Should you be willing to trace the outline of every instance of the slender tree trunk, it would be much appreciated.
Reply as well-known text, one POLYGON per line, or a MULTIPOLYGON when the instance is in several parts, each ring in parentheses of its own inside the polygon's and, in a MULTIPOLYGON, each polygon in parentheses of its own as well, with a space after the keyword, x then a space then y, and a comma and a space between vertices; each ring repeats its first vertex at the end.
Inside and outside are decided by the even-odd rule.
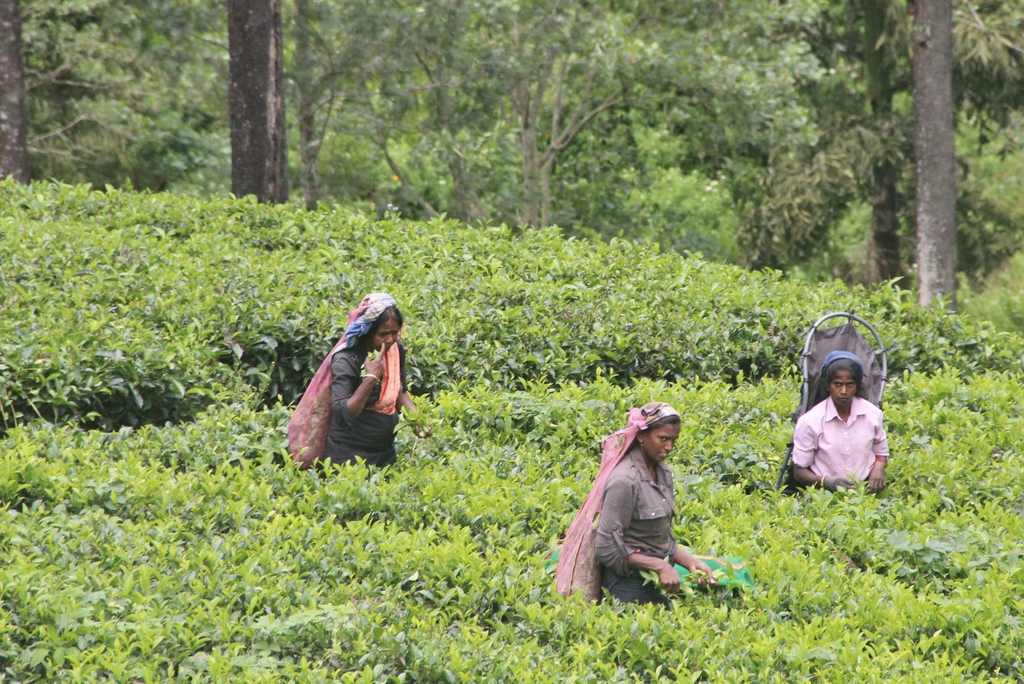
POLYGON ((539 154, 537 148, 536 130, 528 120, 528 116, 523 116, 523 126, 519 138, 522 163, 522 171, 524 182, 524 198, 522 223, 534 227, 540 226, 540 216, 541 192, 539 178, 540 173, 539 164, 539 154))
POLYGON ((0 0, 0 178, 10 177, 21 184, 28 184, 30 177, 27 148, 27 131, 28 125, 25 98, 21 35, 21 13, 19 0, 0 0))
POLYGON ((318 98, 313 85, 313 62, 310 50, 310 37, 311 31, 308 0, 295 0, 295 25, 296 31, 295 54, 298 120, 300 140, 301 169, 300 174, 305 206, 310 210, 316 209, 319 196, 318 155, 321 141, 317 135, 316 124, 316 102, 318 98))
POLYGON ((453 216, 466 223, 481 221, 486 223, 491 221, 491 216, 481 200, 473 185, 473 180, 464 159, 459 151, 452 144, 452 152, 448 162, 453 181, 453 216))
POLYGON ((920 304, 929 305, 947 296, 952 309, 956 309, 956 252, 955 209, 956 191, 953 105, 952 100, 952 0, 916 0, 913 63, 915 125, 915 147, 917 182, 917 255, 920 304))
POLYGON ((519 138, 524 184, 524 206, 523 223, 536 227, 547 227, 550 223, 553 200, 551 181, 554 166, 558 156, 595 117, 607 110, 624 102, 628 91, 615 87, 614 91, 596 100, 592 96, 592 88, 599 71, 595 63, 579 63, 567 52, 560 54, 544 52, 543 56, 530 64, 526 70, 530 77, 524 77, 511 88, 511 104, 520 128, 519 138), (583 89, 571 97, 565 88, 569 65, 586 66, 583 89), (538 149, 538 121, 545 105, 545 96, 549 88, 553 91, 550 103, 550 128, 544 133, 547 143, 543 151, 538 149), (575 108, 568 104, 572 100, 579 100, 575 108))
POLYGON ((320 195, 318 164, 318 155, 321 142, 316 131, 314 110, 309 100, 300 94, 297 103, 299 114, 298 118, 301 150, 301 181, 304 204, 308 210, 316 210, 320 195))
POLYGON ((284 43, 281 0, 271 0, 273 19, 272 44, 269 52, 271 65, 267 72, 272 76, 272 82, 268 90, 268 126, 273 144, 271 163, 273 169, 271 191, 275 202, 287 202, 289 197, 287 127, 285 109, 284 43))
POLYGON ((452 204, 450 215, 455 218, 466 223, 483 222, 490 222, 491 216, 481 200, 474 186, 474 180, 464 154, 459 149, 457 141, 459 130, 458 125, 454 124, 452 116, 455 105, 450 89, 445 84, 458 79, 444 63, 439 73, 428 68, 423 61, 424 68, 431 83, 439 85, 430 101, 434 109, 435 116, 440 128, 447 132, 446 141, 448 148, 447 164, 452 177, 452 204))
MULTIPOLYGON (((883 159, 873 166, 873 190, 870 200, 872 209, 871 224, 871 239, 866 277, 867 282, 876 283, 902 276, 900 253, 899 221, 897 209, 897 169, 890 160, 883 159)), ((886 34, 886 16, 890 0, 864 0, 865 60, 868 94, 873 113, 879 118, 892 117, 893 84, 893 65, 887 58, 880 43, 886 34)), ((888 134, 892 128, 891 120, 882 124, 883 134, 888 134)))
POLYGON ((900 251, 899 221, 896 198, 896 167, 886 160, 874 168, 874 191, 870 200, 872 209, 871 228, 870 264, 867 281, 876 283, 898 277, 902 274, 900 251))
POLYGON ((541 195, 540 222, 541 227, 548 227, 551 222, 551 210, 552 202, 551 179, 553 171, 554 161, 554 155, 545 155, 546 157, 541 165, 539 170, 541 195))
POLYGON ((281 203, 288 200, 287 148, 285 124, 281 0, 227 0, 229 51, 229 99, 232 157, 232 192, 239 197, 254 194, 259 202, 281 203))
POLYGON ((405 175, 391 156, 388 150, 388 139, 387 134, 382 134, 378 144, 389 167, 392 171, 395 177, 399 179, 402 184, 399 193, 399 197, 410 204, 417 204, 422 208, 427 218, 434 218, 439 215, 436 210, 426 199, 413 185, 409 183, 405 175))

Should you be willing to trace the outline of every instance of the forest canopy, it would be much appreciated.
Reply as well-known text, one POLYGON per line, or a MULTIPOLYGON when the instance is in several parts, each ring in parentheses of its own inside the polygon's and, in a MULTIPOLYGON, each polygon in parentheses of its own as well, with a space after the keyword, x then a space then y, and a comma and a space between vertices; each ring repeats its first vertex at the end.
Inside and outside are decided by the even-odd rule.
MULTIPOLYGON (((483 3, 461 0, 377 1, 276 0, 282 17, 288 184, 294 202, 354 205, 381 217, 390 212, 420 219, 442 214, 475 224, 558 225, 566 234, 657 241, 662 247, 754 267, 774 267, 811 280, 839 277, 848 283, 874 283, 897 276, 913 285, 915 180, 911 63, 914 5, 903 0, 712 0, 608 2, 513 0, 483 3)), ((31 177, 202 195, 225 193, 231 188, 228 13, 214 0, 38 0, 21 4, 31 177)), ((957 135, 957 259, 965 281, 978 288, 1019 249, 1024 234, 1022 128, 1024 124, 1024 4, 959 0, 953 4, 953 97, 957 135)))

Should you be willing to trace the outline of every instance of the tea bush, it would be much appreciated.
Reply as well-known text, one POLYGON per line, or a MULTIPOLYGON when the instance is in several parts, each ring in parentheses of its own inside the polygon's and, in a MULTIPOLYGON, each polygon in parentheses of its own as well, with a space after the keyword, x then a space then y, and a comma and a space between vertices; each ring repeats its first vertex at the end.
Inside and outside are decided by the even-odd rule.
POLYGON ((808 324, 827 311, 851 308, 877 324, 891 351, 893 374, 953 368, 966 375, 981 369, 1012 370, 1024 361, 1023 339, 964 319, 920 309, 907 294, 891 289, 849 291, 837 284, 808 289, 771 272, 753 273, 620 241, 595 244, 563 239, 556 230, 517 232, 507 228, 472 228, 453 222, 380 221, 340 211, 307 212, 293 207, 266 207, 243 200, 204 200, 39 183, 26 187, 0 182, 0 430, 34 418, 106 428, 191 420, 202 407, 241 395, 247 386, 258 388, 267 403, 294 401, 343 328, 346 312, 368 291, 386 289, 396 296, 409 320, 410 374, 414 393, 434 395, 473 384, 510 391, 537 382, 556 384, 591 382, 601 374, 626 387, 636 378, 740 381, 788 374, 796 362, 808 324))
POLYGON ((1020 548, 1024 527, 1022 375, 995 372, 966 378, 952 370, 895 377, 885 413, 894 455, 885 494, 813 492, 790 498, 767 489, 791 429, 787 415, 797 400, 797 378, 787 376, 734 386, 723 379, 677 383, 643 380, 627 387, 604 376, 584 386, 533 383, 511 392, 478 385, 420 401, 434 426, 434 437, 418 441, 402 426, 399 463, 383 472, 350 467, 299 472, 284 455, 287 407, 261 408, 257 395, 210 407, 189 424, 105 433, 37 423, 9 430, 0 452, 0 677, 13 681, 588 682, 621 681, 1019 681, 1024 675, 1024 577, 1020 548), (670 460, 677 482, 676 536, 696 550, 745 556, 759 588, 737 595, 698 591, 678 599, 676 612, 607 603, 595 607, 558 598, 542 556, 570 522, 598 467, 600 438, 620 425, 626 408, 655 398, 670 401, 684 412, 679 446, 670 460))
POLYGON ((621 242, 593 245, 560 238, 557 233, 468 228, 453 222, 374 221, 358 215, 38 184, 26 188, 0 182, 0 574, 0 681, 602 682, 609 681, 1022 681, 1024 582, 1020 542, 1024 529, 1022 340, 954 316, 921 310, 903 293, 803 287, 771 273, 752 273, 621 242), (628 407, 656 399, 669 400, 683 411, 676 470, 678 538, 698 551, 746 557, 760 586, 747 594, 699 591, 679 598, 676 612, 607 603, 595 607, 557 597, 543 556, 570 523, 597 470, 600 439, 619 426, 628 407), (885 494, 811 492, 792 499, 771 491, 799 392, 794 366, 807 325, 825 311, 850 308, 875 322, 893 348, 886 416, 894 456, 885 494), (370 473, 359 467, 298 471, 286 456, 285 429, 292 401, 341 330, 344 314, 366 291, 395 293, 407 315, 412 381, 434 436, 419 441, 402 425, 398 466, 370 473))
POLYGON ((968 290, 962 298, 964 310, 970 315, 991 322, 997 329, 1019 333, 1024 332, 1024 253, 1018 253, 997 273, 988 278, 985 289, 976 294, 968 290))

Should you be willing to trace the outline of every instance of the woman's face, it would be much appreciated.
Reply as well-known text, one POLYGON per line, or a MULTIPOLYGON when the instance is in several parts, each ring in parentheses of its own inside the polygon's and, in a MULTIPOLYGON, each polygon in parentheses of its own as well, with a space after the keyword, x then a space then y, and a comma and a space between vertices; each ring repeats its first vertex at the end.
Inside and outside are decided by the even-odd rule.
POLYGON ((397 340, 399 332, 399 325, 397 320, 393 318, 381 324, 372 335, 367 338, 367 343, 368 351, 379 351, 394 344, 397 340))
POLYGON ((663 462, 674 447, 674 443, 679 438, 681 424, 675 423, 670 423, 641 433, 638 439, 641 451, 648 461, 663 462))
POLYGON ((829 390, 831 398, 838 409, 842 409, 850 406, 857 390, 857 382, 850 371, 841 370, 837 372, 835 376, 829 384, 829 390))

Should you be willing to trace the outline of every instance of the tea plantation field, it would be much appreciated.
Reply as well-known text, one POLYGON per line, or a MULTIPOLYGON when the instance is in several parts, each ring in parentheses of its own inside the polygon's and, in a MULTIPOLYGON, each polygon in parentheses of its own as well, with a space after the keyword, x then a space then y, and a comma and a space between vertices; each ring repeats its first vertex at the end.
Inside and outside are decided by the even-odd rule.
POLYGON ((357 215, 44 185, 28 188, 0 186, 0 682, 325 681, 376 682, 603 682, 607 681, 848 682, 1024 681, 1024 403, 1021 399, 1024 341, 961 318, 920 310, 901 292, 801 287, 773 274, 752 273, 623 243, 590 245, 543 232, 515 235, 507 229, 473 229, 449 222, 372 221, 357 215), (618 427, 628 407, 659 398, 683 411, 682 439, 671 459, 677 482, 676 535, 695 551, 746 557, 759 587, 742 595, 699 591, 679 597, 676 610, 565 601, 555 594, 543 556, 570 522, 598 467, 600 437, 618 427), (885 413, 894 455, 884 495, 815 493, 789 498, 770 491, 799 393, 794 364, 806 327, 818 314, 853 307, 896 345, 885 413), (400 428, 399 463, 384 472, 351 468, 301 472, 285 458, 289 407, 363 292, 389 289, 405 308, 415 392, 434 429, 428 440, 400 428))

